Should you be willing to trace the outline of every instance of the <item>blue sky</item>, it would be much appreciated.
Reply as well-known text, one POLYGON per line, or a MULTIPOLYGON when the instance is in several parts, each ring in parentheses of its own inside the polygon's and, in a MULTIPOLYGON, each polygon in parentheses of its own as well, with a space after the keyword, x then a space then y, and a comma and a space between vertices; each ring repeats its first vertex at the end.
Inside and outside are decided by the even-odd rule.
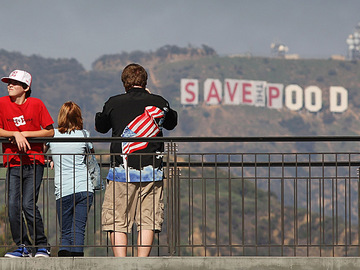
POLYGON ((281 42, 289 47, 289 53, 298 55, 305 58, 329 58, 332 54, 347 55, 346 37, 354 31, 360 19, 360 1, 356 0, 211 0, 134 0, 130 1, 116 0, 30 0, 1 1, 0 22, 3 33, 0 39, 0 48, 12 52, 19 52, 26 55, 37 55, 48 58, 76 58, 87 70, 95 60, 102 55, 129 52, 136 50, 153 51, 165 45, 177 45, 183 47, 190 45, 197 47, 205 44, 213 48, 221 55, 250 53, 256 56, 271 56, 271 42, 281 42))

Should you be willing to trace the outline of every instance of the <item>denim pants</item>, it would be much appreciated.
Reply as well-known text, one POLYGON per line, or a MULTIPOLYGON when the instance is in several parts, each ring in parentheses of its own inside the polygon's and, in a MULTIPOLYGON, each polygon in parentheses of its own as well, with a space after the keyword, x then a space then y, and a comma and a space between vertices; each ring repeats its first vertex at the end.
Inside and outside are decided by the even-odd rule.
POLYGON ((56 205, 59 223, 61 228, 60 250, 67 250, 71 252, 83 252, 83 248, 85 235, 85 230, 88 214, 93 201, 93 193, 85 191, 86 192, 79 192, 69 195, 63 197, 57 200, 56 201, 56 205))
POLYGON ((40 212, 36 204, 38 200, 39 191, 41 186, 44 169, 44 165, 22 165, 24 166, 9 167, 7 171, 8 187, 8 203, 9 207, 8 212, 11 231, 14 242, 18 245, 22 244, 31 245, 31 242, 28 236, 27 228, 31 238, 36 246, 47 247, 48 245, 47 238, 44 232, 44 226, 40 212), (24 216, 26 220, 26 225, 25 223, 24 216))

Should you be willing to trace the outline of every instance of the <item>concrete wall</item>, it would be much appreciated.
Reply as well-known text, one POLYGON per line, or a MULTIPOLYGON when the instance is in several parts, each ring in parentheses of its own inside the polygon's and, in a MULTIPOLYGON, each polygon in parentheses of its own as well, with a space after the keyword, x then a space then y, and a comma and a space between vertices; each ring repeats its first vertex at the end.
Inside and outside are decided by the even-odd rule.
POLYGON ((360 269, 360 258, 346 257, 337 258, 317 257, 243 257, 161 257, 139 258, 132 257, 126 258, 100 257, 72 258, 61 258, 54 257, 50 258, 0 258, 0 269, 6 270, 11 269, 18 270, 27 269, 67 269, 81 270, 100 269, 107 270, 118 269, 133 270, 137 269, 150 270, 163 270, 167 269, 184 270, 218 269, 227 270, 235 269, 256 270, 279 270, 291 269, 294 270, 319 270, 353 270, 360 269))

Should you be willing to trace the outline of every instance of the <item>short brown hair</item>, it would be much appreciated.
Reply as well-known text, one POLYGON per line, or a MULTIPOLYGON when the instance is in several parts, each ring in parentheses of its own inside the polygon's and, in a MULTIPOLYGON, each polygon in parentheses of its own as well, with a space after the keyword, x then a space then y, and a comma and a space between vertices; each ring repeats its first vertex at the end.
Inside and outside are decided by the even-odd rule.
POLYGON ((140 86, 143 88, 145 88, 147 84, 148 75, 146 71, 142 66, 138 64, 133 63, 128 65, 124 68, 124 69, 122 73, 121 78, 122 81, 126 91, 130 89, 135 86, 140 86))
POLYGON ((82 130, 83 128, 83 121, 80 108, 76 103, 72 101, 68 101, 63 104, 59 111, 58 118, 58 129, 60 133, 66 133, 66 132, 70 133, 71 131, 78 130, 82 130))

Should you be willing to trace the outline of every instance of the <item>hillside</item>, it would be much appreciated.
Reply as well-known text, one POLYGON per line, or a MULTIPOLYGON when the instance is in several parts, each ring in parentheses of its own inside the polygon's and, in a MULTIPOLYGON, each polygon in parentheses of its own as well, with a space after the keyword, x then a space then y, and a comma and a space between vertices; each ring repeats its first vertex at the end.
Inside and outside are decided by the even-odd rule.
MULTIPOLYGON (((10 53, 0 49, 0 76, 7 76, 11 70, 16 68, 29 70, 33 76, 33 96, 41 98, 48 107, 52 116, 56 120, 59 107, 67 100, 73 100, 81 106, 84 115, 85 127, 91 131, 92 136, 103 136, 93 130, 94 114, 100 110, 109 96, 123 92, 120 76, 122 68, 130 62, 139 62, 147 68, 150 77, 148 86, 152 92, 163 95, 179 113, 179 126, 167 135, 172 136, 261 136, 312 135, 358 135, 360 97, 359 93, 360 85, 360 64, 355 62, 332 60, 319 60, 309 59, 291 60, 272 58, 244 57, 220 57, 210 48, 204 45, 203 48, 180 48, 176 46, 165 46, 154 52, 136 52, 102 56, 93 63, 93 70, 87 71, 74 59, 51 59, 34 56, 27 57, 19 53, 10 53), (200 97, 202 97, 202 83, 208 78, 214 78, 224 82, 225 78, 252 80, 262 80, 286 85, 297 84, 304 89, 311 85, 319 86, 323 94, 323 109, 317 113, 311 113, 304 109, 292 111, 286 108, 276 110, 263 107, 219 105, 205 105, 201 99, 198 106, 184 106, 180 104, 180 81, 183 78, 199 79, 200 83, 200 97), (329 113, 329 86, 342 86, 349 91, 349 109, 343 113, 329 113)), ((260 145, 244 144, 240 146, 243 151, 278 151, 279 145, 275 144, 260 145)), ((315 150, 319 151, 333 149, 353 149, 353 145, 331 145, 323 143, 316 146, 315 150)), ((234 149, 232 144, 213 144, 214 151, 229 151, 234 149)), ((190 146, 183 144, 180 151, 204 149, 202 145, 190 146)), ((313 145, 296 144, 298 151, 313 149, 313 145)), ((294 145, 281 144, 281 151, 294 151, 294 145)), ((6 88, 3 84, 4 94, 6 88)))
MULTIPOLYGON (((12 69, 27 69, 33 76, 32 96, 41 98, 49 109, 52 116, 56 122, 58 110, 65 101, 72 100, 79 104, 83 112, 85 127, 90 130, 92 136, 111 136, 97 133, 93 129, 95 112, 100 111, 108 97, 124 92, 120 79, 120 72, 125 65, 131 62, 137 62, 144 65, 149 72, 150 78, 148 88, 154 93, 163 95, 179 113, 179 125, 175 130, 166 134, 172 136, 208 136, 212 137, 223 136, 279 136, 328 135, 359 135, 359 112, 360 66, 358 62, 307 59, 291 60, 272 58, 246 57, 220 57, 210 48, 179 48, 175 46, 165 46, 157 51, 146 53, 142 52, 124 53, 117 55, 104 55, 94 61, 92 70, 86 71, 76 59, 51 59, 38 56, 25 56, 19 53, 11 53, 0 49, 0 77, 7 76, 12 69), (276 110, 264 107, 219 105, 207 105, 201 100, 198 106, 180 105, 180 82, 182 78, 198 79, 202 83, 208 78, 214 78, 224 82, 225 78, 251 80, 260 80, 287 85, 296 83, 303 88, 312 85, 318 86, 323 92, 323 109, 317 113, 311 113, 303 109, 299 111, 291 111, 286 108, 276 110), (342 86, 349 91, 349 109, 343 113, 329 113, 329 86, 342 86)), ((251 143, 235 144, 230 143, 216 144, 191 144, 181 143, 178 149, 182 152, 195 152, 199 151, 244 153, 249 152, 286 152, 348 150, 356 151, 358 147, 355 143, 334 143, 336 144, 322 143, 317 144, 305 143, 290 144, 263 143, 255 144, 251 143)), ((281 238, 277 229, 281 221, 277 211, 271 222, 275 227, 270 238, 279 242, 281 238)), ((286 198, 285 226, 292 227, 290 199, 286 198)), ((247 222, 252 223, 254 219, 252 212, 253 200, 250 200, 249 208, 245 216, 247 222)), ((240 200, 238 196, 242 191, 238 183, 233 184, 234 201, 240 200)), ((195 239, 201 230, 199 221, 201 216, 194 216, 197 221, 193 232, 195 239)), ((201 213, 199 197, 195 197, 194 212, 201 213)), ((280 196, 271 195, 275 210, 281 207, 276 202, 280 196)), ((305 212, 298 215, 303 219, 301 231, 304 235, 305 212)), ((269 236, 263 233, 260 237, 265 244, 269 236)), ((260 210, 257 218, 262 219, 267 213, 260 210)), ((3 96, 7 94, 5 84, 1 84, 3 96)), ((314 212, 314 227, 318 227, 318 220, 314 212)), ((264 199, 263 191, 259 191, 260 200, 264 199)), ((254 233, 246 231, 246 236, 253 237, 254 233)), ((234 228, 240 220, 233 220, 234 228)), ((202 98, 202 85, 199 90, 202 98)), ((263 223, 265 231, 268 225, 263 223)), ((248 195, 253 198, 253 191, 248 195)), ((244 241, 239 237, 236 241, 244 241)), ((238 217, 243 213, 237 212, 238 217)), ((213 236, 207 240, 212 241, 213 236)), ((355 198, 352 203, 357 203, 355 198)), ((288 236, 289 241, 293 240, 288 236)))
MULTIPOLYGON (((360 102, 359 91, 360 87, 359 76, 360 68, 358 62, 351 62, 331 60, 293 60, 262 58, 234 58, 213 56, 193 61, 189 60, 175 63, 164 64, 156 67, 154 74, 157 80, 162 83, 160 89, 178 108, 180 116, 179 126, 171 135, 178 136, 288 136, 321 135, 359 135, 359 106, 360 102), (312 85, 318 86, 323 91, 323 109, 317 113, 310 113, 303 108, 299 111, 291 111, 285 108, 277 110, 259 107, 220 105, 205 105, 200 99, 200 104, 196 106, 180 106, 180 78, 191 78, 200 80, 200 93, 202 89, 201 83, 207 78, 216 78, 223 82, 225 78, 253 80, 263 80, 268 82, 281 83, 285 85, 296 84, 303 88, 312 85), (349 109, 343 113, 329 113, 329 86, 342 86, 349 91, 349 109)), ((332 145, 323 143, 316 146, 304 143, 296 145, 298 151, 306 151, 311 150, 322 151, 334 149, 354 149, 352 145, 332 145)), ((279 151, 279 144, 258 145, 254 146, 257 151, 279 151)), ((296 151, 293 145, 281 144, 281 151, 296 151)), ((254 150, 252 145, 244 144, 240 147, 245 151, 254 150)), ((234 149, 232 145, 225 146, 221 145, 220 148, 225 151, 224 147, 229 150, 234 149)))

